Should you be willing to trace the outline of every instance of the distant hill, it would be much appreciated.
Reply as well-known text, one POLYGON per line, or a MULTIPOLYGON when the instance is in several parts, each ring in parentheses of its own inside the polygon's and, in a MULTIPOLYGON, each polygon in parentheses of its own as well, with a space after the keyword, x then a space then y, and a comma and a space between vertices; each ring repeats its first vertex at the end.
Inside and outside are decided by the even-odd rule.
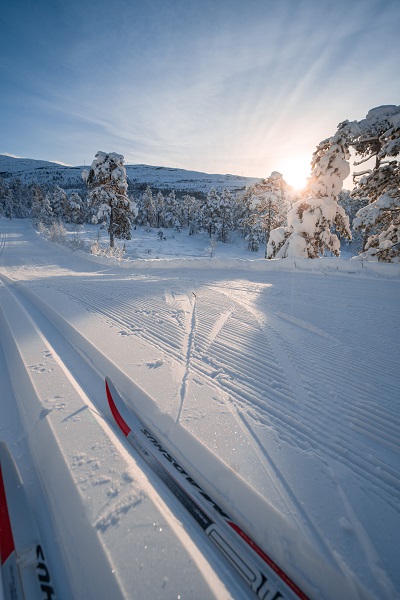
MULTIPOLYGON (((141 191, 148 185, 154 190, 160 190, 165 191, 173 189, 178 192, 193 193, 206 193, 212 188, 219 190, 226 188, 233 192, 240 190, 260 179, 227 174, 211 174, 174 168, 143 165, 125 165, 129 184, 131 192, 141 191)), ((78 166, 67 166, 56 163, 26 158, 15 158, 0 154, 0 176, 7 178, 18 178, 24 183, 34 182, 42 184, 58 185, 65 189, 78 189, 84 186, 81 174, 84 169, 90 167, 78 166)))

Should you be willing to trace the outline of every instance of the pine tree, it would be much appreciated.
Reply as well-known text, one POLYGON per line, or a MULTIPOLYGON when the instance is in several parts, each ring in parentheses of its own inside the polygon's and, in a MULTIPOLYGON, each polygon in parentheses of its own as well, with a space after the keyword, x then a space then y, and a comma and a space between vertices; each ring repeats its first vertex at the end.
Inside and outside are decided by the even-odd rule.
POLYGON ((399 160, 400 148, 400 106, 392 105, 375 107, 369 111, 365 118, 360 121, 345 121, 339 125, 338 132, 344 136, 361 159, 353 164, 357 166, 373 161, 373 167, 354 174, 353 178, 356 184, 351 196, 368 205, 360 209, 354 221, 355 228, 364 231, 363 251, 366 257, 372 257, 381 261, 400 261, 400 164, 399 160))
POLYGON ((177 202, 176 195, 174 189, 164 198, 164 203, 165 226, 171 228, 176 227, 180 227, 179 220, 177 214, 177 202))
POLYGON ((210 239, 215 232, 220 213, 219 214, 220 199, 219 195, 213 187, 208 193, 204 202, 201 207, 201 217, 202 227, 208 232, 210 239))
POLYGON ((83 173, 90 191, 89 195, 92 205, 96 208, 97 212, 93 218, 94 222, 101 223, 103 227, 107 227, 110 238, 110 247, 114 248, 114 239, 131 239, 131 226, 132 220, 137 213, 135 203, 128 198, 127 193, 128 186, 123 156, 116 153, 107 153, 98 151, 89 171, 83 173))
POLYGON ((265 242, 265 256, 267 259, 267 248, 271 230, 280 227, 285 223, 287 214, 290 204, 289 200, 288 187, 281 174, 275 171, 267 178, 262 179, 249 188, 249 192, 252 212, 249 219, 249 225, 252 231, 248 234, 252 246, 253 252, 256 245, 256 239, 260 244, 262 237, 264 237, 265 242), (263 236, 260 233, 263 232, 263 236))
POLYGON ((322 141, 318 146, 313 155, 312 164, 313 169, 308 187, 308 196, 294 203, 292 208, 288 213, 288 226, 272 230, 267 249, 267 258, 282 258, 292 256, 310 258, 316 258, 322 255, 326 249, 337 256, 340 254, 340 242, 338 236, 332 232, 333 226, 340 235, 351 239, 349 220, 344 210, 337 202, 338 196, 342 188, 344 179, 349 175, 350 169, 348 161, 349 153, 346 139, 338 133, 337 135, 322 141))
POLYGON ((248 249, 253 252, 257 252, 259 249, 261 244, 265 239, 265 235, 262 227, 260 221, 255 221, 257 222, 253 222, 247 235, 245 237, 246 242, 247 240, 248 249))
POLYGON ((362 229, 371 234, 364 245, 363 250, 366 256, 373 258, 377 258, 379 262, 400 262, 400 195, 388 192, 381 195, 370 204, 359 210, 354 221, 354 225, 355 229, 362 229))
POLYGON ((10 189, 12 196, 12 216, 16 218, 27 218, 30 213, 30 209, 29 204, 26 197, 26 186, 24 186, 19 178, 17 178, 12 181, 10 185, 10 189))
MULTIPOLYGON (((241 232, 243 236, 246 240, 251 232, 253 225, 252 213, 251 186, 244 189, 244 191, 237 195, 236 200, 234 212, 234 221, 236 226, 241 232)), ((258 246, 256 250, 260 249, 258 244, 258 246)), ((250 251, 252 249, 249 247, 250 251)))
POLYGON ((4 179, 0 177, 0 216, 4 215, 7 218, 11 220, 14 215, 14 204, 12 191, 8 183, 4 179))
POLYGON ((234 229, 234 214, 235 200, 230 191, 224 188, 219 198, 218 212, 218 216, 215 228, 216 228, 217 239, 225 243, 229 241, 230 232, 234 229))
POLYGON ((49 194, 47 193, 45 194, 43 190, 39 185, 33 184, 32 189, 33 200, 32 201, 32 219, 35 226, 42 224, 48 227, 52 223, 53 219, 53 214, 50 201, 49 194))
POLYGON ((186 227, 191 230, 192 223, 194 219, 195 210, 196 206, 196 198, 187 194, 182 197, 182 226, 186 227))
POLYGON ((73 192, 70 196, 66 198, 66 202, 64 212, 64 217, 66 222, 78 224, 83 222, 84 218, 83 213, 83 200, 77 192, 73 192))
POLYGON ((66 209, 67 205, 67 196, 65 191, 57 185, 56 185, 52 191, 49 198, 53 216, 59 221, 63 221, 65 218, 66 209))
POLYGON ((165 206, 164 197, 161 191, 158 191, 155 201, 155 207, 156 227, 158 227, 156 228, 165 227, 165 206))
POLYGON ((156 209, 151 188, 148 185, 143 193, 141 201, 142 217, 144 224, 150 227, 156 227, 156 209))

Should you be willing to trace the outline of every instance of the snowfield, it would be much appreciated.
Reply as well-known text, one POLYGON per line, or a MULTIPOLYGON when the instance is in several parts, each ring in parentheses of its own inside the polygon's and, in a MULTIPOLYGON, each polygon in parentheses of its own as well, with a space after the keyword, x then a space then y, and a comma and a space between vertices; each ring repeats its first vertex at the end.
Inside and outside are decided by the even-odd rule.
POLYGON ((58 599, 176 598, 246 598, 254 597, 192 519, 120 433, 108 409, 104 384, 106 374, 172 455, 313 600, 400 599, 399 545, 400 535, 400 339, 399 316, 400 266, 333 258, 264 261, 236 245, 222 245, 207 251, 207 238, 176 233, 174 240, 145 239, 142 230, 127 244, 127 260, 105 259, 51 244, 36 233, 29 221, 0 219, 0 415, 0 439, 7 442, 21 472, 43 537, 58 599))

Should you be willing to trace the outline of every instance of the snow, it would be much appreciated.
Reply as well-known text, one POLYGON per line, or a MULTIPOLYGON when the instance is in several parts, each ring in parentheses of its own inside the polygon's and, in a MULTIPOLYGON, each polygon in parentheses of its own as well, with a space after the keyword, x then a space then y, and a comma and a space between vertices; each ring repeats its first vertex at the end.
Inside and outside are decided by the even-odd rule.
MULTIPOLYGON (((149 185, 152 189, 171 190, 194 193, 199 192, 206 193, 214 188, 221 191, 226 188, 233 192, 244 189, 247 185, 257 182, 259 178, 227 174, 212 174, 182 169, 138 164, 136 165, 125 165, 127 176, 132 185, 139 191, 143 185, 149 185)), ((82 186, 82 177, 89 175, 88 167, 78 166, 71 167, 44 161, 36 161, 32 159, 19 159, 0 154, 0 175, 18 177, 23 183, 30 183, 34 181, 40 184, 44 184, 55 181, 63 188, 69 189, 74 186, 82 186)))
MULTIPOLYGON (((244 241, 217 245, 210 254, 208 237, 166 232, 166 240, 159 240, 156 231, 135 230, 123 260, 94 256, 51 244, 39 236, 27 220, 0 220, 0 373, 2 377, 0 439, 7 441, 21 471, 41 531, 59 598, 240 598, 253 597, 174 498, 121 436, 107 409, 104 376, 109 375, 127 402, 132 405, 173 456, 287 573, 312 599, 373 598, 387 600, 399 597, 398 542, 400 535, 400 424, 399 325, 398 308, 400 265, 352 261, 346 258, 262 260, 262 252, 249 255, 244 241)), ((88 241, 96 239, 94 226, 79 234, 88 241)))
POLYGON ((6 155, 0 154, 0 173, 6 172, 11 173, 15 173, 22 172, 26 170, 42 169, 48 167, 54 167, 58 168, 66 166, 59 163, 33 159, 27 158, 17 157, 6 155))

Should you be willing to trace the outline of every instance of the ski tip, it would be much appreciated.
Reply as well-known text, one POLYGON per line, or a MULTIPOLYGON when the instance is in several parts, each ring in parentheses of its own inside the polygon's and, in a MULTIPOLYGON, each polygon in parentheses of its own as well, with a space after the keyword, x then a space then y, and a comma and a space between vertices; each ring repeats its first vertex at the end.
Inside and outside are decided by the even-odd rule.
MULTIPOLYGON (((108 375, 105 379, 106 394, 109 406, 113 417, 119 427, 126 437, 128 436, 131 430, 129 426, 124 419, 121 414, 121 413, 116 404, 116 401, 118 401, 119 395, 114 385, 108 375)), ((121 403, 123 402, 121 399, 121 403)))

